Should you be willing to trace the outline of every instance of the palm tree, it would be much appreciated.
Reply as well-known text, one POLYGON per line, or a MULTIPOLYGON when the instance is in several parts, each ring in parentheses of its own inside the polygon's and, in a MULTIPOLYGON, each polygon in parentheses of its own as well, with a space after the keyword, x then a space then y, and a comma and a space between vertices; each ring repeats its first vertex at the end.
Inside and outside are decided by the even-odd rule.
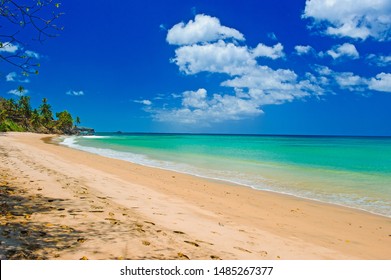
POLYGON ((21 96, 18 102, 19 112, 20 116, 22 120, 23 125, 26 129, 28 127, 29 121, 31 117, 32 111, 30 103, 30 97, 28 96, 21 96))
POLYGON ((37 109, 35 109, 32 111, 31 122, 32 126, 33 124, 34 129, 40 128, 39 127, 41 124, 41 118, 39 113, 37 109))
POLYGON ((39 112, 41 116, 42 120, 42 124, 46 127, 50 127, 53 120, 53 114, 51 110, 51 106, 48 104, 47 103, 47 99, 43 97, 41 106, 39 108, 39 112))
POLYGON ((76 126, 80 124, 81 122, 79 116, 76 116, 75 122, 76 124, 76 126))
POLYGON ((71 132, 73 125, 73 120, 71 114, 67 111, 65 110, 63 111, 55 114, 58 119, 56 122, 56 126, 61 132, 66 133, 71 133, 71 132))
POLYGON ((6 118, 13 120, 11 121, 16 121, 19 119, 18 116, 18 105, 13 98, 5 100, 5 101, 3 105, 3 109, 5 110, 6 118))

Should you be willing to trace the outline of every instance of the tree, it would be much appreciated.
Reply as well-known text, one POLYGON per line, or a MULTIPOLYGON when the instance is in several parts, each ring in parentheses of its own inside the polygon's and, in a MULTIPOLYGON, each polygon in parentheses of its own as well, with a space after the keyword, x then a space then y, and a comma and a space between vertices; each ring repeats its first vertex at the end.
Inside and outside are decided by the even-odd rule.
POLYGON ((39 113, 37 109, 35 109, 32 111, 31 118, 31 123, 32 125, 35 129, 40 127, 41 125, 41 118, 39 113))
POLYGON ((75 121, 76 125, 79 125, 81 122, 79 116, 76 116, 76 120, 75 121))
POLYGON ((64 28, 55 25, 57 20, 64 13, 56 12, 60 4, 53 0, 0 0, 0 60, 10 64, 20 69, 23 75, 38 74, 39 63, 34 62, 40 55, 30 50, 24 48, 28 43, 25 37, 34 34, 31 39, 37 41, 42 42, 47 38, 58 36, 58 32, 64 28))
MULTIPOLYGON (((43 98, 42 103, 38 109, 36 108, 32 109, 30 103, 30 97, 22 95, 16 103, 13 99, 7 99, 0 97, 0 131, 26 131, 42 133, 56 133, 71 134, 76 132, 73 128, 73 124, 74 120, 69 112, 65 110, 56 114, 57 120, 53 121, 53 114, 51 110, 51 106, 47 103, 47 99, 43 98)), ((78 116, 75 121, 76 123, 80 123, 80 119, 78 116)))
POLYGON ((8 119, 14 120, 18 118, 18 106, 14 99, 11 98, 4 101, 2 106, 5 111, 4 113, 5 117, 6 118, 10 118, 8 119))
POLYGON ((23 125, 26 129, 28 127, 29 121, 31 117, 32 113, 32 111, 30 103, 30 97, 28 96, 21 96, 18 102, 18 108, 19 114, 22 120, 23 125))
POLYGON ((71 115, 68 111, 64 110, 64 111, 57 113, 56 112, 56 117, 58 118, 56 122, 56 128, 66 133, 71 133, 73 126, 73 120, 71 115))
POLYGON ((51 110, 51 106, 47 103, 47 99, 43 97, 42 102, 42 103, 39 108, 39 112, 41 116, 42 122, 42 124, 46 127, 50 127, 53 119, 53 114, 51 110))

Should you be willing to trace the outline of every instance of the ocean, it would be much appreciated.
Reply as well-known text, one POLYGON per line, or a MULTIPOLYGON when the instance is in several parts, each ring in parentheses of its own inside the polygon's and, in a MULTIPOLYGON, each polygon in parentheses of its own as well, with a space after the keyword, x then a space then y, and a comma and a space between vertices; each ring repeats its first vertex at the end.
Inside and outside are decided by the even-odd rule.
POLYGON ((72 136, 62 139, 63 145, 108 157, 124 160, 143 165, 176 171, 202 177, 230 182, 260 190, 270 191, 359 209, 385 216, 391 217, 391 137, 353 137, 287 136, 237 135, 158 134, 118 134, 102 133, 95 136, 72 136))

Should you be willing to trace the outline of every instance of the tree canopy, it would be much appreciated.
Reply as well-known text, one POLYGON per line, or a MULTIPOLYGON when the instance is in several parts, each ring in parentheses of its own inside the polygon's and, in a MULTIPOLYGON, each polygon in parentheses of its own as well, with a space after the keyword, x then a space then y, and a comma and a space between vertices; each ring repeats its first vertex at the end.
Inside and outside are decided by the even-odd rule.
MULTIPOLYGON (((13 99, 5 99, 0 97, 0 131, 25 131, 41 133, 72 134, 76 133, 73 124, 73 116, 66 110, 56 113, 55 115, 57 119, 54 119, 50 104, 48 104, 47 99, 43 98, 39 108, 32 108, 30 104, 30 96, 22 96, 16 101, 13 99)), ((80 123, 80 119, 78 116, 75 121, 80 123)))

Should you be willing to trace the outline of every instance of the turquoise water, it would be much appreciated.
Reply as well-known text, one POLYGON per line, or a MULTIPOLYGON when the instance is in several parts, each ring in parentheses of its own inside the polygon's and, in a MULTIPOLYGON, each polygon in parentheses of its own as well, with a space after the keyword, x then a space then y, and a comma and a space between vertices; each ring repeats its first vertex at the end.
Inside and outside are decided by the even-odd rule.
POLYGON ((374 213, 391 217, 391 138, 381 137, 319 137, 273 136, 209 135, 164 134, 101 134, 96 136, 70 137, 63 140, 64 145, 109 157, 121 159, 144 165, 172 170, 204 177, 228 181, 257 189, 278 192, 365 210, 374 213))

